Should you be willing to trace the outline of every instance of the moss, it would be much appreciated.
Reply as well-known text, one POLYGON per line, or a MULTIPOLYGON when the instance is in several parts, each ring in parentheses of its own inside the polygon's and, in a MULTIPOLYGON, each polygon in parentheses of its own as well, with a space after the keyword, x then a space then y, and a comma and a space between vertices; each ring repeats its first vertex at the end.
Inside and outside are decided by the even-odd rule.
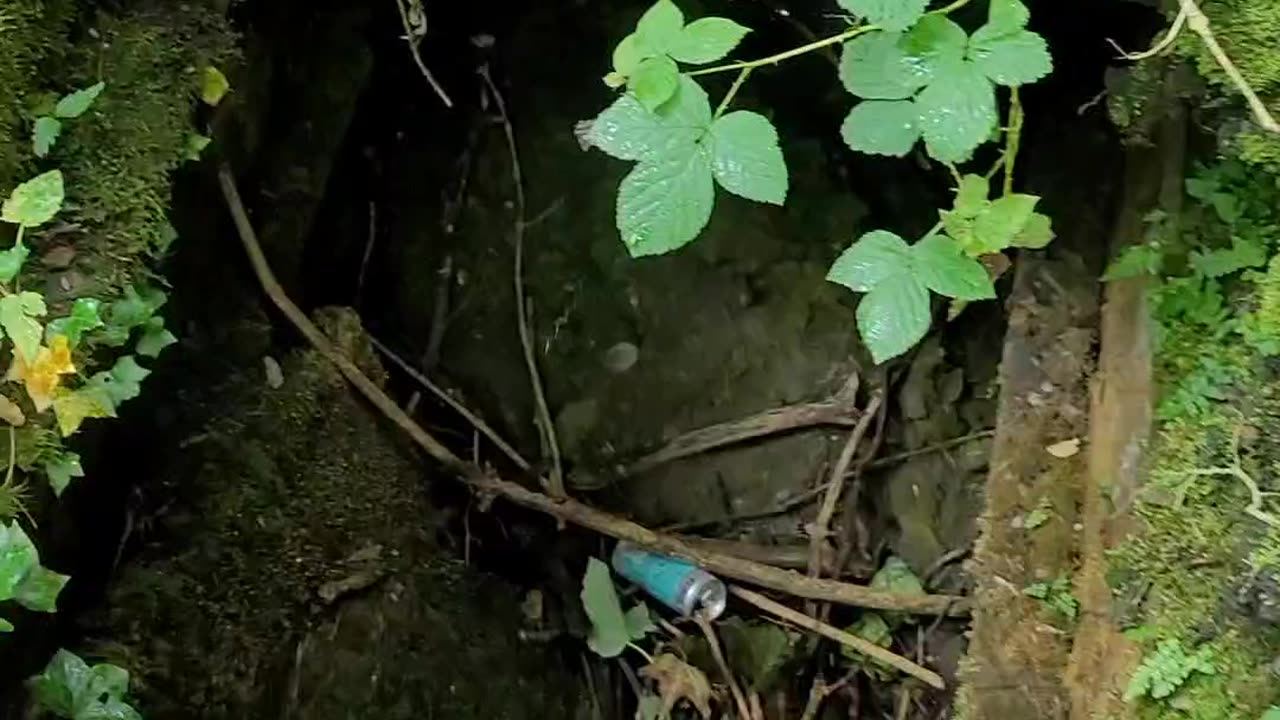
POLYGON ((5 96, 0 102, 0 188, 9 188, 16 182, 21 165, 27 160, 28 135, 25 104, 30 98, 29 92, 37 86, 40 76, 39 69, 43 59, 63 51, 67 45, 64 39, 73 4, 68 0, 0 0, 0 88, 4 88, 5 96))
MULTIPOLYGON (((1280 36, 1280 3, 1276 0, 1217 0, 1201 4, 1216 38, 1245 78, 1256 91, 1265 96, 1280 92, 1280 48, 1276 48, 1275 39, 1280 36)), ((1195 34, 1185 32, 1179 43, 1180 51, 1192 57, 1201 73, 1212 82, 1229 88, 1230 82, 1208 50, 1195 34)))

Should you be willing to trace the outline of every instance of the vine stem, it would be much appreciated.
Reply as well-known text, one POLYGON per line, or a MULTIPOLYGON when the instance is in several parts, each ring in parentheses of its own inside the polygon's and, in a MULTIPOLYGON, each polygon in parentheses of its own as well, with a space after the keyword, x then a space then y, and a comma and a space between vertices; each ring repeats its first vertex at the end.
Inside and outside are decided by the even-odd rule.
POLYGON ((24 235, 25 228, 26 226, 22 224, 19 224, 17 230, 15 239, 14 244, 15 247, 21 245, 24 235))
POLYGON ((754 68, 750 67, 746 67, 741 70, 739 74, 732 84, 714 113, 713 120, 719 118, 727 108, 732 100, 751 73, 754 68))
POLYGON ((1004 162, 1003 195, 1012 194, 1015 164, 1020 147, 1020 134, 1022 129, 1024 118, 1018 87, 1011 87, 1011 93, 1009 123, 1004 162))

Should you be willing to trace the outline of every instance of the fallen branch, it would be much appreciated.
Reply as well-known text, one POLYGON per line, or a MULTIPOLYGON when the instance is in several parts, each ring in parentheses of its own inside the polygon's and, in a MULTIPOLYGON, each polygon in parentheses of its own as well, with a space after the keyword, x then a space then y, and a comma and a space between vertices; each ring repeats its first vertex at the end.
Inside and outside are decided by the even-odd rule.
POLYGON ((558 500, 509 481, 487 475, 477 466, 461 459, 414 421, 321 332, 288 297, 270 269, 242 203, 229 168, 223 167, 218 174, 221 189, 256 277, 269 299, 323 357, 332 362, 347 380, 380 412, 407 434, 426 453, 478 492, 506 500, 617 539, 625 540, 654 551, 686 558, 713 573, 796 596, 860 607, 891 610, 928 615, 945 614, 955 616, 967 616, 968 608, 965 598, 935 595, 904 595, 836 581, 807 578, 800 574, 693 548, 684 542, 572 500, 558 500))
POLYGON ((517 325, 525 362, 534 396, 538 425, 545 448, 549 454, 552 464, 548 485, 548 490, 554 498, 566 497, 560 451, 553 420, 550 413, 536 359, 529 323, 523 276, 523 243, 526 226, 526 204, 523 183, 523 175, 514 130, 507 112, 505 102, 486 66, 481 66, 478 72, 485 82, 498 110, 503 126, 509 151, 516 217, 514 228, 514 263, 513 280, 518 321, 517 325))
POLYGON ((402 21, 402 25, 405 33, 404 39, 409 48, 414 61, 423 76, 447 108, 452 108, 454 103, 427 67, 419 51, 418 43, 425 34, 425 18, 420 19, 420 24, 416 25, 410 17, 410 11, 414 10, 421 15, 423 11, 420 0, 395 0, 402 21))
POLYGON ((856 372, 835 395, 824 401, 783 406, 735 420, 691 431, 676 438, 657 451, 645 456, 629 465, 624 471, 626 476, 640 475, 666 463, 754 439, 794 430, 824 425, 855 425, 858 414, 853 404, 858 385, 856 372))
POLYGON ((732 586, 728 589, 731 594, 772 615, 840 643, 866 656, 890 666, 920 680, 937 689, 945 689, 945 684, 940 675, 910 660, 871 642, 817 620, 757 593, 740 587, 732 586))

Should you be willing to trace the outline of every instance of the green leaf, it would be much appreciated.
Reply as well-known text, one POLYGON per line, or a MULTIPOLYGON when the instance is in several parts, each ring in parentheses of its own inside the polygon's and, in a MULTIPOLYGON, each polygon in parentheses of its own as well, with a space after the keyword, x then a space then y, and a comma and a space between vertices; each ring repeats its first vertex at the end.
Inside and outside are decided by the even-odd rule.
POLYGON ((960 26, 945 16, 936 15, 925 17, 910 31, 903 36, 899 44, 925 85, 933 81, 949 66, 963 60, 969 36, 960 26))
POLYGON ((201 100, 208 105, 217 107, 230 89, 230 83, 219 68, 212 66, 205 66, 202 72, 200 94, 201 100))
POLYGON ((1125 700, 1131 702, 1146 695, 1158 700, 1171 696, 1196 673, 1212 675, 1216 673, 1212 648, 1206 645, 1193 654, 1187 653, 1178 639, 1168 639, 1161 642, 1155 651, 1147 655, 1132 676, 1124 695, 1125 700))
POLYGON ((647 692, 642 692, 638 699, 635 720, 665 720, 669 717, 661 697, 647 692))
MULTIPOLYGON (((889 647, 892 642, 892 629, 887 621, 877 612, 864 612, 854 624, 848 628, 848 632, 881 647, 889 647)), ((850 647, 842 645, 841 653, 847 658, 861 665, 867 662, 867 657, 850 647)))
POLYGON ((35 155, 42 158, 48 155, 61 133, 62 124, 58 119, 47 116, 40 116, 35 122, 33 128, 32 147, 35 155))
POLYGON ((1048 75, 1052 70, 1052 59, 1045 41, 1040 35, 1026 30, 1006 31, 987 25, 976 31, 970 40, 968 55, 975 65, 990 79, 1000 85, 1015 87, 1034 82, 1048 75))
POLYGON ((975 149, 990 137, 998 118, 993 85, 973 64, 961 61, 946 64, 939 68, 931 84, 918 95, 916 102, 920 112, 919 120, 929 154, 937 160, 950 163, 958 163, 969 159, 975 149))
POLYGON ((589 558, 580 596, 586 613, 593 627, 587 643, 590 649, 601 657, 610 658, 620 654, 631 640, 627 625, 608 566, 596 558, 589 558))
POLYGON ((198 161, 204 150, 212 143, 212 138, 195 132, 188 134, 185 146, 183 152, 183 159, 190 161, 198 161))
POLYGON ((70 451, 59 451, 44 463, 44 468, 50 484, 56 496, 60 497, 73 479, 83 477, 85 474, 81 464, 81 459, 78 454, 70 451))
POLYGON ((967 174, 962 177, 958 186, 954 209, 960 217, 975 218, 990 205, 989 198, 990 191, 989 182, 984 176, 973 174, 967 174))
POLYGON ((781 205, 785 202, 788 188, 788 172, 778 141, 778 135, 770 121, 763 116, 750 111, 737 111, 718 118, 711 126, 710 135, 712 150, 712 169, 714 177, 725 190, 751 200, 781 205))
POLYGON ((927 287, 940 295, 961 300, 971 301, 995 298, 995 292, 990 276, 982 264, 963 253, 961 248, 953 239, 940 235, 930 235, 915 244, 911 249, 916 274, 927 287))
POLYGON ((3 618, 0 618, 0 633, 7 633, 12 632, 16 629, 13 624, 3 618))
POLYGON ((714 186, 710 154, 704 146, 696 145, 677 153, 664 154, 641 162, 622 180, 617 199, 617 225, 631 257, 638 257, 665 253, 678 248, 693 240, 709 221, 714 201, 714 186))
POLYGON ((638 22, 636 32, 637 38, 644 46, 653 50, 657 53, 667 53, 679 39, 681 31, 684 26, 684 16, 680 9, 670 0, 659 0, 648 9, 638 22))
POLYGON ((1011 243, 1011 247, 1019 247, 1031 249, 1039 249, 1045 247, 1055 236, 1050 218, 1040 213, 1034 213, 1011 243))
POLYGON ((93 85, 73 92, 61 98, 55 106, 54 112, 57 117, 66 119, 77 118, 84 114, 92 105, 105 88, 105 83, 101 81, 93 85))
POLYGON ((750 688, 763 693, 777 684, 784 666, 791 655, 798 636, 770 622, 760 620, 748 622, 738 616, 721 621, 718 625, 724 644, 725 653, 732 670, 750 682, 750 688))
POLYGON ((70 346, 74 348, 79 344, 85 332, 101 327, 103 323, 100 314, 101 302, 93 298, 79 298, 73 304, 69 316, 55 319, 49 322, 46 328, 46 341, 59 334, 66 337, 70 346))
POLYGON ((839 77, 846 88, 855 95, 868 99, 900 100, 909 98, 928 83, 928 73, 925 66, 907 54, 900 45, 901 33, 871 32, 855 38, 844 45, 839 68, 839 77))
POLYGON ((1022 194, 1010 194, 992 201, 989 207, 976 218, 974 225, 974 232, 980 248, 983 253, 997 252, 1012 245, 1016 239, 1030 221, 1039 200, 1037 196, 1022 194))
POLYGON ((1238 237, 1233 239, 1233 246, 1228 249, 1198 250, 1192 252, 1189 258, 1189 263, 1194 271, 1206 277, 1213 278, 1223 277, 1247 268, 1261 267, 1267 263, 1267 253, 1265 247, 1258 242, 1238 237))
POLYGON ((92 674, 88 665, 78 656, 66 650, 58 650, 40 674, 31 679, 31 691, 38 707, 61 717, 70 718, 76 717, 92 680, 92 674))
POLYGON ((112 399, 117 406, 123 402, 137 397, 141 393, 140 385, 143 380, 150 375, 151 371, 138 365, 136 359, 129 354, 118 359, 109 373, 109 381, 107 385, 112 399))
POLYGON ((1030 19, 1030 13, 1024 4, 1019 0, 991 0, 989 10, 988 25, 1001 30, 1019 30, 1025 28, 1030 19))
POLYGON ((20 243, 16 243, 13 247, 0 253, 0 283, 8 283, 19 274, 30 252, 26 246, 20 243))
POLYGON ((35 546, 15 520, 7 526, 0 524, 0 601, 12 599, 17 589, 28 574, 39 565, 39 557, 35 546))
POLYGON ((0 219, 10 223, 31 227, 39 226, 51 220, 61 208, 64 198, 63 176, 59 170, 51 170, 19 185, 4 202, 0 215, 0 219))
POLYGON ((76 720, 142 720, 142 716, 131 706, 121 700, 109 699, 96 704, 76 716, 76 720))
POLYGON ((113 347, 118 347, 126 344, 133 329, 147 323, 167 300, 165 293, 155 288, 145 287, 140 293, 134 286, 127 286, 122 298, 111 303, 108 307, 105 318, 105 330, 95 340, 101 344, 113 347))
POLYGON ((918 111, 914 102, 907 100, 868 100, 855 106, 842 125, 841 134, 847 145, 853 150, 866 153, 900 157, 906 155, 920 138, 921 132, 917 122, 918 111))
POLYGON ((45 316, 46 310, 43 296, 33 292, 23 292, 0 298, 0 325, 11 340, 20 355, 29 363, 33 362, 40 347, 40 342, 43 329, 40 323, 33 318, 45 316))
POLYGON ((110 377, 108 373, 98 373, 83 387, 71 392, 64 392, 54 396, 53 407, 62 437, 66 437, 76 432, 86 419, 116 417, 116 406, 109 389, 110 377))
POLYGON ((648 607, 644 603, 640 603, 628 610, 624 617, 626 629, 631 641, 639 640, 649 633, 657 630, 657 626, 653 620, 648 607))
POLYGON ((903 239, 890 231, 877 230, 865 234, 843 252, 832 265, 826 277, 828 281, 840 284, 856 292, 867 292, 892 277, 909 272, 912 263, 910 249, 903 239))
POLYGON ((656 56, 642 61, 630 77, 628 83, 628 89, 644 107, 651 111, 655 111, 675 95, 679 87, 680 72, 674 61, 665 56, 656 56))
POLYGON ((922 582, 907 563, 897 556, 890 556, 873 576, 869 587, 874 589, 906 595, 925 595, 926 591, 922 582))
POLYGON ((1142 244, 1127 248, 1111 263, 1103 276, 1103 281, 1112 281, 1137 277, 1158 275, 1162 266, 1164 253, 1159 246, 1151 244, 1142 244))
POLYGON ((931 319, 928 289, 917 278, 908 273, 903 273, 878 284, 868 292, 859 305, 856 314, 859 331, 876 365, 905 352, 921 340, 928 331, 931 319))
POLYGON ((865 19, 869 22, 887 30, 905 30, 918 22, 923 16, 929 0, 838 0, 840 6, 851 13, 865 19))
POLYGON ((163 318, 156 316, 150 319, 143 327, 144 331, 136 346, 136 352, 145 357, 155 358, 167 347, 176 343, 177 339, 171 332, 166 329, 163 318))
POLYGON ((630 94, 623 95, 592 121, 590 130, 585 134, 585 141, 612 156, 624 160, 641 160, 657 155, 667 155, 687 152, 707 131, 711 123, 712 111, 705 91, 690 78, 681 75, 679 88, 673 98, 656 112, 651 112, 630 94))
POLYGON ((17 587, 14 596, 14 600, 27 609, 38 612, 53 613, 57 611, 56 603, 58 595, 71 577, 48 570, 43 567, 37 566, 32 569, 17 587))
POLYGON ((613 70, 624 77, 629 77, 637 68, 642 61, 653 56, 654 52, 641 44, 636 34, 632 33, 624 38, 615 48, 612 55, 613 70))
POLYGON ((692 22, 682 28, 677 38, 669 49, 670 55, 679 62, 690 64, 705 64, 721 59, 730 53, 751 30, 729 19, 716 17, 706 17, 692 22))

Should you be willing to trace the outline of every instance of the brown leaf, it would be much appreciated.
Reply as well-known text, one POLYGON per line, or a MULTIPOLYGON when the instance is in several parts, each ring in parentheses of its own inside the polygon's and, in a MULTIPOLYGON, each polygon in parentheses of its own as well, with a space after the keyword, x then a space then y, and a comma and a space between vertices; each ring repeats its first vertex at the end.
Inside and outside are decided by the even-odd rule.
POLYGON ((6 396, 0 395, 0 419, 8 423, 13 426, 22 426, 25 422, 26 418, 20 407, 6 396))
POLYGON ((670 653, 666 653, 658 656, 648 665, 641 669, 641 675, 656 681, 665 710, 669 713, 681 699, 686 699, 695 707, 703 718, 709 719, 711 715, 710 701, 712 696, 711 685, 703 672, 670 653))

